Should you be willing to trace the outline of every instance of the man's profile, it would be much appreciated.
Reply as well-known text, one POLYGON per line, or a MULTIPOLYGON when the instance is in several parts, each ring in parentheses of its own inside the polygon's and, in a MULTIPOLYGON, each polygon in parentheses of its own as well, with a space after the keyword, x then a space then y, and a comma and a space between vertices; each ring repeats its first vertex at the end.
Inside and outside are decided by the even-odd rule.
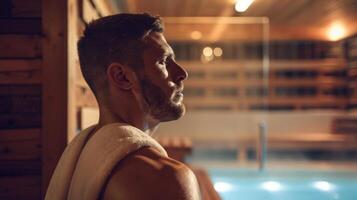
POLYGON ((77 200, 82 199, 125 200, 139 199, 195 200, 200 198, 196 179, 191 170, 183 164, 168 157, 164 149, 150 136, 155 130, 160 122, 175 120, 181 117, 186 112, 183 102, 183 81, 188 77, 187 73, 175 60, 173 51, 166 41, 163 35, 163 28, 160 18, 151 16, 147 14, 118 14, 112 16, 104 17, 90 23, 86 28, 83 35, 78 42, 78 51, 82 73, 98 101, 100 116, 98 124, 92 126, 82 131, 68 146, 62 156, 52 177, 46 196, 46 200, 66 199, 77 200))

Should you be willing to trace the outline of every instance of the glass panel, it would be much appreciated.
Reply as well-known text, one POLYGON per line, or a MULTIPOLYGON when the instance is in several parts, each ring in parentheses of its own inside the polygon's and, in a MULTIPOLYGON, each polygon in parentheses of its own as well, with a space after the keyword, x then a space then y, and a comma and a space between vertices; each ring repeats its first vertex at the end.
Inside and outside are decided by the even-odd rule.
POLYGON ((192 165, 199 166, 207 170, 222 165, 238 168, 253 168, 257 169, 264 167, 265 153, 266 124, 265 120, 267 115, 269 91, 268 79, 269 75, 269 58, 268 45, 269 21, 263 17, 165 17, 165 34, 176 55, 177 61, 188 71, 189 77, 185 82, 184 100, 187 110, 186 115, 176 122, 161 124, 155 136, 161 140, 165 138, 175 138, 179 140, 185 138, 193 143, 191 154, 186 157, 184 161, 192 165))

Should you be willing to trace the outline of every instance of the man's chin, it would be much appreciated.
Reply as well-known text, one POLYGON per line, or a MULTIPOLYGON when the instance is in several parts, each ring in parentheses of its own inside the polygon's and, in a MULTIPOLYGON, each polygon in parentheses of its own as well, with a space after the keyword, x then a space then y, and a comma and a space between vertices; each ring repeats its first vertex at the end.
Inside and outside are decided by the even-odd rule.
POLYGON ((165 109, 165 112, 162 112, 159 116, 155 117, 160 121, 163 122, 174 121, 172 120, 177 120, 183 116, 185 114, 186 110, 185 106, 182 103, 178 105, 171 105, 170 108, 165 109))

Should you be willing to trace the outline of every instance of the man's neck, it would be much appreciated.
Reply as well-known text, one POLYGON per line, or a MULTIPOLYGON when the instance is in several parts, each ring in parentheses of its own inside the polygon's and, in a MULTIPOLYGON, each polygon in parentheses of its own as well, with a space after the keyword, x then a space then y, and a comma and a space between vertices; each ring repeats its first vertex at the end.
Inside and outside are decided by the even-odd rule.
POLYGON ((115 123, 125 123, 135 127, 150 135, 152 135, 157 128, 159 123, 159 121, 153 118, 142 113, 138 114, 134 112, 120 113, 116 113, 111 110, 105 106, 99 106, 100 113, 98 125, 97 124, 96 130, 108 124, 115 123))

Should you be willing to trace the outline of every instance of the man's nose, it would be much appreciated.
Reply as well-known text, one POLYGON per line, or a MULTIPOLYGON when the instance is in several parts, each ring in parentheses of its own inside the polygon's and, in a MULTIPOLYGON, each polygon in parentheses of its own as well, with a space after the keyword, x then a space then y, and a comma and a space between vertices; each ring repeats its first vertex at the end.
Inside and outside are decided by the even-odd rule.
POLYGON ((179 82, 183 81, 188 78, 188 73, 182 66, 175 62, 175 82, 179 83, 179 82))

